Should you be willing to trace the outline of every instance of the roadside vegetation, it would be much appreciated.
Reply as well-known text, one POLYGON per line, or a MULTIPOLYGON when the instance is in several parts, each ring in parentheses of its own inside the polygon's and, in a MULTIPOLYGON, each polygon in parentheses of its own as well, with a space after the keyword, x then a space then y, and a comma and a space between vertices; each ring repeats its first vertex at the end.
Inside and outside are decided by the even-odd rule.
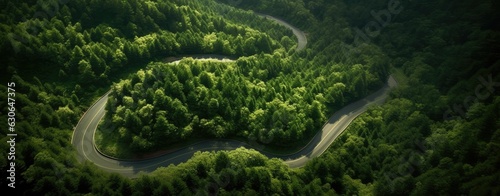
MULTIPOLYGON (((374 19, 371 10, 387 9, 387 1, 298 0, 284 1, 217 1, 211 0, 189 1, 90 1, 4 1, 0 17, 1 91, 6 92, 6 82, 16 82, 16 128, 19 140, 16 144, 16 193, 30 195, 46 194, 63 195, 183 195, 201 194, 300 195, 495 195, 499 193, 500 135, 499 61, 500 41, 498 3, 490 1, 401 1, 402 11, 367 42, 355 42, 357 33, 353 28, 361 28, 374 19), (178 142, 191 137, 210 138, 242 137, 270 145, 285 146, 309 139, 332 113, 348 103, 359 99, 382 86, 392 68, 405 84, 394 89, 385 105, 373 107, 356 119, 345 132, 324 154, 298 169, 291 169, 278 159, 269 159, 254 150, 241 148, 233 151, 201 152, 185 163, 165 167, 133 179, 101 171, 90 162, 79 162, 71 142, 73 128, 87 108, 101 95, 112 89, 103 126, 102 139, 128 145, 133 153, 153 152, 164 147, 159 141, 178 142), (296 40, 291 31, 282 26, 243 10, 252 10, 278 17, 307 32, 309 43, 304 51, 295 51, 296 40), (177 64, 163 62, 166 57, 185 56, 193 54, 217 54, 235 57, 234 63, 202 62, 186 59, 177 64)), ((5 172, 9 167, 7 159, 0 159, 0 166, 5 172)), ((6 106, 7 95, 0 95, 0 105, 6 106)), ((0 145, 4 149, 10 148, 5 136, 0 145)), ((6 135, 7 123, 0 123, 1 132, 6 135)), ((0 115, 5 120, 8 110, 3 106, 0 115)), ((8 179, 0 177, 0 184, 6 188, 8 179)), ((1 150, 0 155, 7 158, 7 150, 1 150)))

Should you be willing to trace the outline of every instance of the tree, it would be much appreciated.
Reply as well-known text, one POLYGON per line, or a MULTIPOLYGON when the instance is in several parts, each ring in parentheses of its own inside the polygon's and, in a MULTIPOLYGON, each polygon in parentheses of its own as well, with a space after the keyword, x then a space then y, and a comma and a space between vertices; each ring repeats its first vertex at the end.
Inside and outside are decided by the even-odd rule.
POLYGON ((226 168, 229 168, 231 163, 229 157, 226 152, 222 151, 221 151, 217 153, 215 160, 215 164, 214 168, 216 172, 220 172, 222 170, 226 168))
POLYGON ((214 83, 214 82, 211 75, 208 73, 204 71, 200 74, 200 83, 204 85, 205 87, 209 88, 209 89, 213 87, 214 83))
POLYGON ((142 127, 142 123, 141 119, 137 116, 137 114, 133 112, 129 109, 126 109, 125 114, 125 126, 132 129, 133 130, 136 130, 134 131, 137 135, 138 131, 136 129, 142 127))
POLYGON ((138 111, 138 116, 140 116, 142 120, 140 121, 145 122, 145 124, 149 124, 151 122, 153 115, 154 106, 150 104, 148 104, 144 106, 138 111))
POLYGON ((78 68, 80 75, 81 80, 83 81, 87 81, 87 83, 88 83, 94 80, 95 76, 94 72, 92 71, 92 67, 89 62, 88 62, 85 60, 80 60, 80 61, 78 64, 78 68))
POLYGON ((128 60, 127 57, 124 52, 123 53, 121 49, 116 49, 114 53, 113 52, 112 62, 112 66, 115 68, 119 68, 126 64, 128 60))

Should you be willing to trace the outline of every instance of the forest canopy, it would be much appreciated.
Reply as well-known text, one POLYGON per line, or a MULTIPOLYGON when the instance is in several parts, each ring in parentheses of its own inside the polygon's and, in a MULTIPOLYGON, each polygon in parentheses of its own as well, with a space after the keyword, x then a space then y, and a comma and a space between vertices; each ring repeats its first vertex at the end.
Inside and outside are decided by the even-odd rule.
MULTIPOLYGON (((143 1, 55 0, 51 1, 2 1, 0 14, 1 92, 8 92, 7 83, 15 82, 16 134, 16 192, 23 195, 53 194, 58 195, 157 195, 232 194, 265 195, 497 195, 499 191, 500 140, 499 55, 500 48, 499 3, 495 1, 398 1, 403 9, 368 39, 360 42, 358 31, 377 21, 371 12, 383 11, 391 1, 297 0, 286 1, 214 0, 185 1, 181 0, 143 1), (356 119, 325 153, 309 162, 302 168, 291 169, 281 159, 269 159, 256 150, 241 148, 229 151, 199 152, 183 164, 161 167, 151 173, 143 173, 132 179, 113 173, 104 172, 92 162, 78 161, 75 148, 71 144, 73 129, 86 110, 101 96, 111 89, 104 119, 100 127, 106 141, 128 144, 133 153, 151 152, 166 146, 158 141, 177 142, 193 138, 233 138, 254 139, 267 145, 290 147, 309 140, 333 113, 349 103, 360 99, 379 88, 391 73, 400 84, 392 92, 384 105, 373 107, 356 119), (305 50, 295 51, 297 41, 292 31, 254 13, 265 13, 287 21, 307 34, 308 44, 305 50), (169 63, 164 60, 200 54, 223 55, 235 60, 231 62, 205 62, 187 58, 177 63, 169 63)), ((8 157, 8 123, 0 123, 2 132, 1 157, 8 157)), ((8 119, 8 93, 0 93, 1 119, 8 119)), ((9 159, 1 158, 0 165, 4 171, 10 170, 9 159)), ((10 181, 2 176, 0 183, 5 189, 10 181)))

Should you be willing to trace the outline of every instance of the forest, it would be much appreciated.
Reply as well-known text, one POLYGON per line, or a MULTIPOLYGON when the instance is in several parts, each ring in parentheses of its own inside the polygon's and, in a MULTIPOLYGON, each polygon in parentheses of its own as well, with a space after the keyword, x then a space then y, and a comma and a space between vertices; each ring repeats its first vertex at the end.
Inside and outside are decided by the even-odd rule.
MULTIPOLYGON (((184 60, 177 64, 152 63, 144 70, 140 70, 129 78, 114 84, 107 105, 107 111, 102 128, 103 136, 102 141, 107 141, 109 148, 116 149, 113 140, 123 144, 120 151, 146 152, 183 141, 184 138, 205 137, 225 138, 233 136, 239 136, 247 139, 258 138, 256 141, 272 145, 290 146, 313 135, 326 121, 326 105, 340 106, 349 101, 364 95, 367 90, 362 90, 367 83, 381 83, 377 77, 363 70, 363 66, 358 64, 346 71, 337 66, 315 68, 313 73, 310 67, 294 66, 295 58, 283 59, 286 55, 276 52, 272 55, 262 54, 250 57, 241 57, 234 63, 224 63, 184 60), (345 84, 356 84, 348 88, 345 84), (360 74, 361 78, 347 76, 355 76, 360 74)), ((120 153, 105 150, 109 154, 119 157, 120 153)))
POLYGON ((119 1, 82 0, 16 1, 3 0, 0 15, 1 88, 0 109, 2 137, 0 166, 5 171, 10 170, 8 124, 11 83, 15 83, 16 174, 15 189, 8 187, 10 180, 4 177, 0 179, 2 190, 8 188, 21 195, 363 195, 499 195, 500 135, 500 54, 499 2, 485 0, 441 1, 398 1, 294 0, 286 1, 256 0, 213 0, 183 1, 179 0, 119 1), (295 148, 311 139, 333 113, 349 103, 359 100, 382 86, 390 74, 397 79, 398 87, 392 90, 385 104, 371 107, 353 121, 340 137, 321 155, 299 168, 291 168, 280 159, 267 157, 256 150, 242 147, 234 150, 196 152, 188 161, 129 178, 119 174, 102 171, 92 162, 78 160, 76 150, 71 143, 73 131, 83 114, 101 96, 110 90, 106 112, 98 131, 98 145, 107 154, 124 158, 131 154, 149 153, 194 139, 234 138, 244 140, 255 138, 261 144, 283 148, 295 148), (254 13, 268 14, 283 19, 307 33, 308 45, 303 51, 295 51, 297 42, 291 30, 254 13), (188 57, 177 63, 167 62, 167 58, 201 54, 223 55, 233 58, 232 62, 198 61, 188 57))

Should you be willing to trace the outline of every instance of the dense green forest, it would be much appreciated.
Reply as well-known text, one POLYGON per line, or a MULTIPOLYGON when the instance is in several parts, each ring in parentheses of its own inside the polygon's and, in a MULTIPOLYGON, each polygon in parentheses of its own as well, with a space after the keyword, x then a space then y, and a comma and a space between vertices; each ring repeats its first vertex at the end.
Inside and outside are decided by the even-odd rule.
MULTIPOLYGON (((109 99, 103 128, 104 136, 101 140, 113 144, 115 140, 126 145, 121 145, 121 151, 128 148, 135 152, 146 152, 194 137, 223 138, 238 136, 251 140, 256 137, 258 142, 272 145, 291 146, 301 140, 308 140, 326 121, 326 105, 340 106, 353 99, 364 95, 366 83, 375 84, 381 83, 377 77, 363 70, 364 66, 357 64, 348 69, 340 66, 319 67, 301 66, 297 57, 288 57, 276 51, 273 55, 265 54, 239 58, 235 63, 205 62, 185 60, 177 64, 151 63, 145 70, 140 70, 129 79, 114 84, 109 99), (355 84, 348 87, 344 84, 355 84), (358 75, 363 77, 348 77, 358 75)), ((106 152, 116 156, 121 155, 103 148, 106 152)), ((109 145, 109 149, 116 149, 115 145, 109 145)))
MULTIPOLYGON (((286 35, 281 40, 282 48, 270 53, 267 44, 242 43, 231 41, 235 48, 244 47, 243 52, 237 52, 239 56, 252 54, 244 51, 260 51, 259 55, 239 58, 234 64, 220 63, 183 62, 179 64, 170 65, 150 64, 150 66, 115 84, 111 92, 101 138, 97 145, 107 154, 120 157, 129 152, 151 152, 195 137, 208 138, 217 138, 238 137, 277 146, 294 146, 299 141, 309 140, 324 123, 328 115, 345 104, 362 97, 381 85, 388 74, 387 58, 376 45, 366 46, 372 51, 357 62, 331 62, 326 66, 321 66, 330 60, 322 58, 303 59, 301 54, 293 53, 288 46, 293 45, 286 35)), ((310 54, 325 50, 324 46, 306 51, 310 54)), ((342 53, 338 53, 336 58, 341 58, 342 53)), ((256 11, 271 12, 264 9, 256 11)), ((279 5, 264 5, 270 7, 279 5)))
MULTIPOLYGON (((8 119, 8 83, 15 82, 16 140, 15 150, 16 192, 23 195, 190 195, 194 194, 251 195, 498 195, 500 191, 498 166, 500 162, 500 61, 499 2, 486 0, 453 2, 424 0, 418 1, 385 1, 303 0, 281 1, 220 0, 102 1, 95 0, 11 1, 3 0, 0 14, 1 90, 1 119, 8 119), (272 134, 273 140, 268 145, 288 145, 310 139, 333 112, 381 87, 389 74, 394 74, 399 84, 384 105, 372 107, 354 121, 338 140, 322 155, 301 168, 291 169, 279 159, 269 159, 255 150, 242 148, 230 151, 198 152, 187 162, 162 168, 133 179, 102 171, 91 162, 79 162, 71 142, 73 129, 82 115, 99 96, 112 89, 102 130, 115 133, 111 141, 131 144, 129 149, 137 152, 154 151, 169 142, 196 137, 210 138, 255 137, 264 144, 272 134), (308 33, 308 47, 302 51, 295 51, 296 40, 290 30, 245 9, 280 17, 308 33), (165 57, 216 54, 234 57, 234 62, 204 62, 186 59, 177 64, 164 62, 165 57)), ((7 120, 3 120, 0 164, 3 171, 10 170, 8 157, 9 141, 7 120)), ((3 191, 11 181, 3 176, 0 181, 3 191)))

